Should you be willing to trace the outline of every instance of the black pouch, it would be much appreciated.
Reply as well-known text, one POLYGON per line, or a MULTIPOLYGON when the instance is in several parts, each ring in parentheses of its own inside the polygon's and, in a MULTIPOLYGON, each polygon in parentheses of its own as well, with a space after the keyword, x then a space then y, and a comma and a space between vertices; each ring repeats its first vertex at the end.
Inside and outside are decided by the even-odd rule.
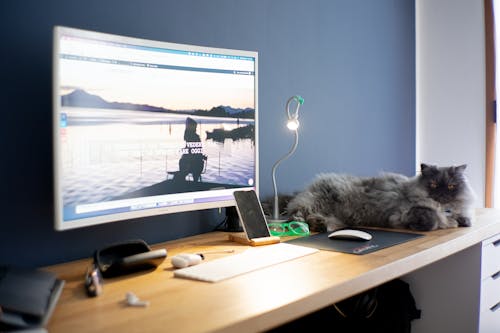
POLYGON ((144 240, 132 240, 126 242, 112 245, 99 250, 95 251, 94 256, 94 262, 100 271, 103 277, 112 277, 131 273, 143 270, 155 269, 167 256, 167 251, 164 249, 156 250, 152 250, 144 240))

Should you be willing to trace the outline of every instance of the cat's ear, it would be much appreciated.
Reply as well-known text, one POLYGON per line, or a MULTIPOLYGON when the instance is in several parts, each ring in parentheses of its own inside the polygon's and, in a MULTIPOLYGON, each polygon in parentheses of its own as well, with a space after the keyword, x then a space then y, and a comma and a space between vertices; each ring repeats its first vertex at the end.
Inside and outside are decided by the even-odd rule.
POLYGON ((424 163, 421 163, 421 171, 423 172, 430 167, 430 166, 424 163))
POLYGON ((465 164, 455 167, 456 172, 460 173, 464 173, 463 172, 466 168, 466 166, 468 165, 465 164))
POLYGON ((435 166, 426 164, 425 163, 421 163, 421 170, 422 174, 424 174, 430 172, 431 170, 436 168, 435 166))

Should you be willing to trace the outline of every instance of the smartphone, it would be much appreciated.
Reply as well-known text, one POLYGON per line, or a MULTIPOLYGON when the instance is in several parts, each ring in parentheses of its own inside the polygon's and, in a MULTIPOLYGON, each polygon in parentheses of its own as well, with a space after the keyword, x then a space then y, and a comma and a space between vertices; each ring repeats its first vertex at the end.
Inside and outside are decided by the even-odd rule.
POLYGON ((267 237, 271 236, 263 210, 260 202, 255 191, 253 190, 240 190, 233 193, 236 202, 236 206, 239 217, 244 230, 249 240, 256 238, 267 237))

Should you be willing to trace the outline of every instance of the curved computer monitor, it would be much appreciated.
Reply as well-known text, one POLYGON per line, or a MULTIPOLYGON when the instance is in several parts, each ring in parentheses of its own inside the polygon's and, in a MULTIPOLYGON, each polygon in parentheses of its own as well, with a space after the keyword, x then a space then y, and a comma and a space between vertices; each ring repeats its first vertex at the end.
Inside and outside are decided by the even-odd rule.
POLYGON ((55 27, 54 34, 53 80, 54 116, 55 228, 61 230, 154 215, 231 206, 235 205, 233 194, 234 190, 257 189, 258 180, 257 83, 258 54, 252 51, 234 50, 168 43, 101 33, 64 27, 55 27))

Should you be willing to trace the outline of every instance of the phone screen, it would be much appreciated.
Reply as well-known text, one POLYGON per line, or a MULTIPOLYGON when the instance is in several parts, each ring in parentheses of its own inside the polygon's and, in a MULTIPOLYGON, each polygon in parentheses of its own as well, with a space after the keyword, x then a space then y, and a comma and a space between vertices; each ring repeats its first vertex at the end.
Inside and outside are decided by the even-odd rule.
POLYGON ((235 191, 234 196, 236 201, 238 214, 248 239, 251 239, 263 237, 269 237, 271 236, 263 210, 259 200, 254 190, 249 190, 247 191, 235 191))

